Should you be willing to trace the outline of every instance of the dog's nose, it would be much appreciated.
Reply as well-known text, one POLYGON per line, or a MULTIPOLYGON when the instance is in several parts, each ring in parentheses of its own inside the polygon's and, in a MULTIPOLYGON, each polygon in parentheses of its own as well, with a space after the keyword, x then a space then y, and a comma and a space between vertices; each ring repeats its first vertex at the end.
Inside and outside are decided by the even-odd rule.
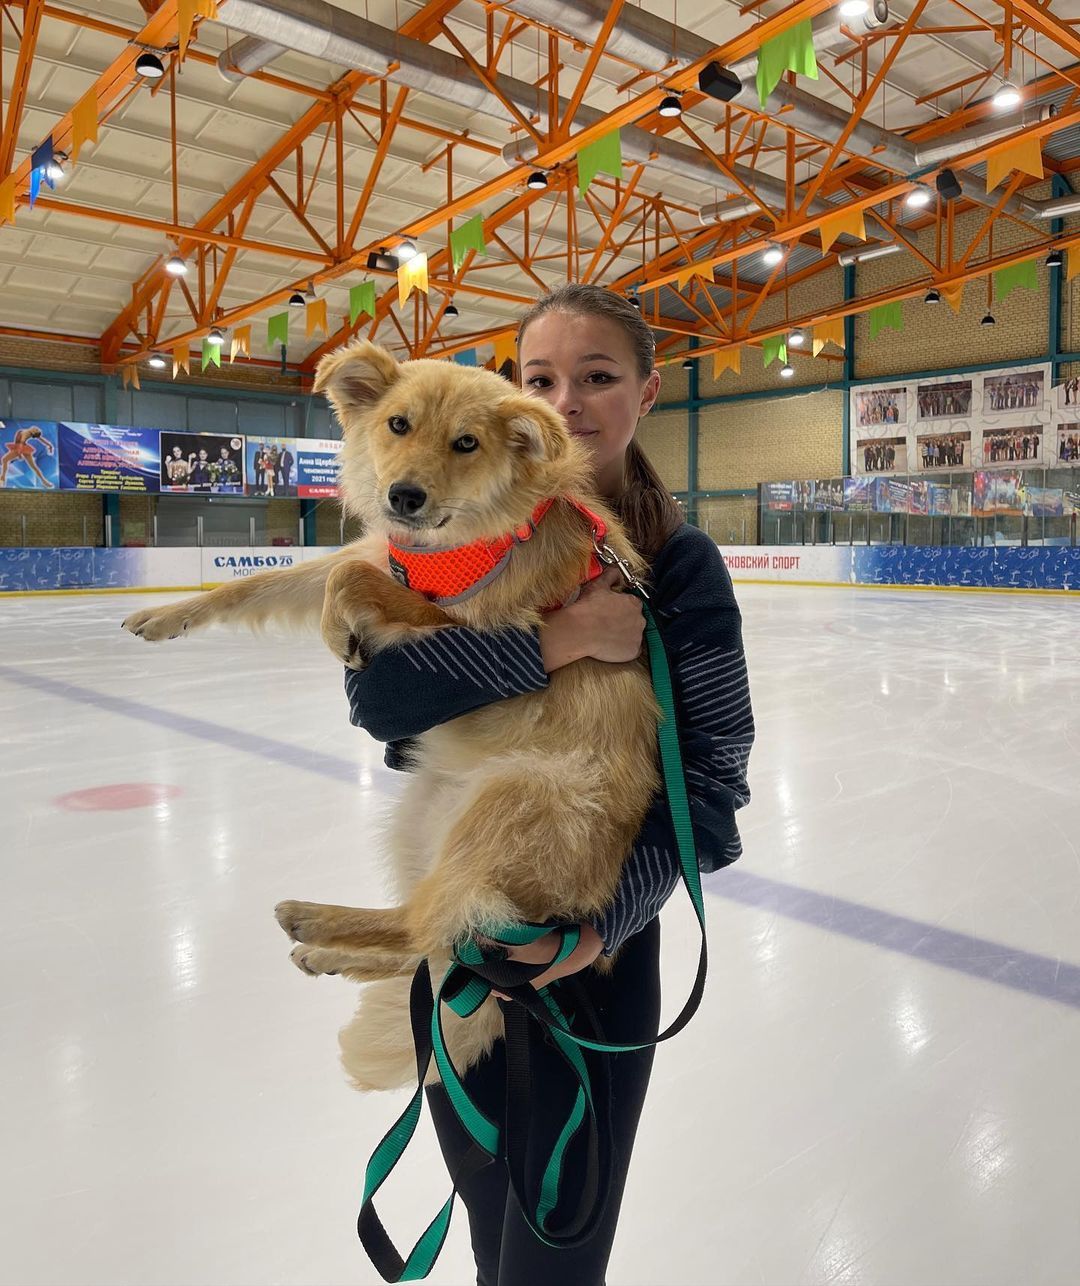
POLYGON ((427 493, 417 486, 406 483, 396 483, 389 488, 388 497, 391 508, 396 514, 407 517, 415 515, 424 505, 427 499, 427 493))

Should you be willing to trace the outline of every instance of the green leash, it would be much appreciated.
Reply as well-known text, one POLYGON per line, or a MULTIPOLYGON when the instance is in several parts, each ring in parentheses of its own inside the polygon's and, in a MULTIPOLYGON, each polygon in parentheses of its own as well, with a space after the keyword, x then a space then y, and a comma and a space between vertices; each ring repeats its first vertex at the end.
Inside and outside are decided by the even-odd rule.
MULTIPOLYGON (((547 963, 529 966, 505 959, 505 949, 486 953, 472 940, 461 943, 433 1001, 427 961, 422 962, 413 980, 410 1007, 418 1074, 418 1087, 407 1108, 379 1143, 368 1164, 357 1230, 361 1241, 384 1281, 417 1281, 429 1275, 446 1238, 458 1187, 483 1166, 496 1160, 502 1144, 516 1198, 535 1235, 549 1246, 573 1246, 588 1240, 602 1216, 612 1149, 602 1147, 596 1093, 582 1050, 619 1054, 644 1049, 673 1037, 687 1025, 700 1004, 708 968, 704 908, 675 711, 671 673, 660 633, 648 604, 643 601, 652 683, 663 716, 659 728, 659 747, 684 884, 693 904, 701 932, 700 962, 691 994, 679 1015, 661 1035, 637 1044, 615 1044, 575 1032, 551 987, 534 990, 530 981, 573 953, 581 934, 576 925, 558 927, 561 938, 557 954, 547 963), (375 1211, 372 1201, 411 1141, 422 1111, 424 1082, 433 1056, 450 1103, 473 1144, 456 1175, 452 1193, 405 1260, 396 1250, 375 1211), (495 988, 512 996, 516 1004, 503 1004, 508 1060, 507 1136, 472 1102, 447 1052, 441 1018, 444 1004, 463 1018, 474 1014, 495 988), (527 1193, 524 1160, 529 1091, 527 1057, 523 1059, 525 1030, 530 1016, 549 1030, 554 1045, 578 1083, 575 1100, 544 1169, 538 1192, 527 1193), (587 1151, 582 1208, 565 1228, 552 1227, 552 1214, 558 1206, 566 1152, 584 1127, 587 1151)), ((551 925, 511 924, 490 935, 502 948, 528 944, 553 931, 551 925)))

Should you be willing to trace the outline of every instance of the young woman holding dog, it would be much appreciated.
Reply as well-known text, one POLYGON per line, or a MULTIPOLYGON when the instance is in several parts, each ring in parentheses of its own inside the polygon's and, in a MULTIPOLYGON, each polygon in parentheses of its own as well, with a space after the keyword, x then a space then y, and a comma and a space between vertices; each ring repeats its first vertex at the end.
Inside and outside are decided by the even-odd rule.
MULTIPOLYGON (((638 311, 624 299, 596 286, 569 284, 542 298, 523 319, 518 335, 522 386, 550 403, 592 453, 597 490, 615 509, 634 543, 649 561, 651 602, 671 665, 695 840, 702 871, 713 871, 735 860, 742 852, 733 812, 748 801, 746 768, 754 731, 741 636, 741 620, 726 569, 714 542, 688 523, 633 438, 639 422, 653 407, 661 388, 652 333, 638 311)), ((622 664, 640 655, 645 624, 639 599, 618 591, 620 574, 612 567, 536 631, 509 631, 482 639, 464 627, 441 631, 425 644, 425 681, 404 647, 380 652, 364 672, 346 672, 352 722, 388 744, 386 760, 391 767, 408 768, 402 745, 411 737, 490 702, 544 688, 549 673, 586 656, 622 664), (433 645, 446 648, 446 668, 431 672, 433 645), (463 656, 474 662, 469 686, 459 679, 463 656)), ((601 955, 619 954, 607 975, 591 969, 581 977, 608 1041, 629 1043, 657 1035, 660 1013, 658 910, 681 882, 676 843, 665 796, 655 799, 625 866, 614 904, 603 917, 583 926, 578 949, 535 981, 538 988, 587 969, 601 955)), ((588 1058, 611 1058, 613 1173, 603 1223, 586 1245, 555 1250, 536 1239, 518 1209, 504 1164, 491 1164, 472 1175, 459 1188, 468 1212, 479 1286, 603 1286, 633 1143, 651 1072, 653 1050, 617 1055, 587 1054, 588 1058)), ((534 1114, 540 1140, 551 1140, 565 1119, 568 1102, 564 1064, 550 1043, 530 1024, 534 1114)), ((499 1041, 489 1059, 470 1069, 463 1080, 473 1100, 495 1122, 503 1117, 506 1083, 505 1049, 499 1041)), ((427 1092, 447 1168, 455 1174, 470 1143, 440 1085, 427 1092)), ((555 954, 552 939, 509 950, 512 958, 539 964, 555 954)), ((574 1175, 567 1175, 567 1201, 575 1201, 574 1175)))

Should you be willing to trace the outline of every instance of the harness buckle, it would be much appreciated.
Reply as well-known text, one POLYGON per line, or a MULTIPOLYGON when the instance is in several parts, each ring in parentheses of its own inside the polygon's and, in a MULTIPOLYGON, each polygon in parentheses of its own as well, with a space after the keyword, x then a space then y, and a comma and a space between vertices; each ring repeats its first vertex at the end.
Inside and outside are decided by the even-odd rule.
POLYGON ((634 574, 629 565, 610 548, 605 541, 599 540, 594 533, 593 540, 593 546, 594 552, 601 563, 605 566, 616 566, 621 574, 628 588, 640 595, 643 599, 648 600, 649 596, 643 585, 634 574))

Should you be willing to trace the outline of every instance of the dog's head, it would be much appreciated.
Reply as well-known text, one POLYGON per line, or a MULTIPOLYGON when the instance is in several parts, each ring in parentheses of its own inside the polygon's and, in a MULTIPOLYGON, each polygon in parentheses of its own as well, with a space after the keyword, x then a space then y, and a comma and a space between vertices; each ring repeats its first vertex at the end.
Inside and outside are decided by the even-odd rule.
POLYGON ((326 394, 343 428, 340 482, 343 505, 372 531, 383 531, 397 543, 422 547, 455 545, 505 532, 526 521, 540 499, 574 488, 586 474, 584 449, 572 441, 560 416, 541 399, 522 394, 493 372, 444 361, 420 360, 399 364, 387 350, 362 340, 325 357, 318 366, 314 389, 326 394))

